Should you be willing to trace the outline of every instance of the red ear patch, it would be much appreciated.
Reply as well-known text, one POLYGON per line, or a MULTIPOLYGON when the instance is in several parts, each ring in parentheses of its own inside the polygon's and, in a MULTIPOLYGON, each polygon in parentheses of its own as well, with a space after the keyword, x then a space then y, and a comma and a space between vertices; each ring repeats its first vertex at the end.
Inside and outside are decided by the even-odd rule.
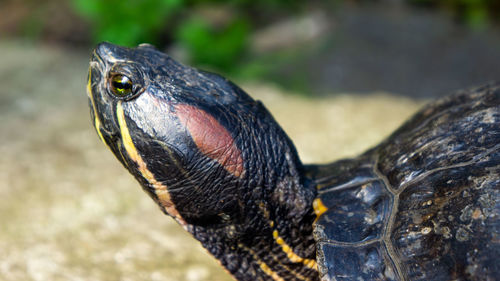
POLYGON ((187 128, 199 150, 208 157, 217 161, 225 169, 236 177, 240 177, 244 171, 243 160, 241 155, 241 151, 237 148, 231 135, 218 121, 205 111, 190 105, 181 104, 176 106, 176 114, 183 125, 187 128))

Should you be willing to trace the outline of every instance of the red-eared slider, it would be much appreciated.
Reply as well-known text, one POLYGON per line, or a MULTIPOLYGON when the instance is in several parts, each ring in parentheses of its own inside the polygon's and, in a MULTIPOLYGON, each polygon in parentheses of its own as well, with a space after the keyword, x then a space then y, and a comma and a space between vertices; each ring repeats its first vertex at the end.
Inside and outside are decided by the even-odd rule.
POLYGON ((103 43, 94 50, 90 64, 88 91, 93 122, 99 136, 166 214, 172 217, 197 239, 237 280, 412 280, 500 280, 500 274, 500 193, 500 84, 493 84, 447 97, 425 107, 381 144, 354 159, 346 159, 326 165, 303 165, 291 141, 263 105, 225 78, 182 65, 147 44, 131 49, 103 43))

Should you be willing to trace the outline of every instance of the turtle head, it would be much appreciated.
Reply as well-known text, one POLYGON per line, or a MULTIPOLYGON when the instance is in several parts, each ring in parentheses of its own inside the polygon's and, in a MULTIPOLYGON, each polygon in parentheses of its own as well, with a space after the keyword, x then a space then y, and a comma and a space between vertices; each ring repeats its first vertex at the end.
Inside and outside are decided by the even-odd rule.
MULTIPOLYGON (((254 100, 238 87, 219 75, 201 71, 181 64, 149 45, 140 45, 135 48, 125 48, 102 42, 94 50, 91 58, 88 83, 88 96, 95 127, 101 139, 122 163, 136 178, 164 212, 172 216, 198 239, 221 260, 230 256, 220 250, 228 240, 237 245, 264 243, 271 249, 272 245, 273 229, 279 226, 279 221, 292 223, 310 212, 314 189, 303 188, 302 167, 292 142, 261 103, 254 100), (257 241, 253 236, 256 232, 264 234, 257 241), (210 243, 206 242, 208 236, 219 237, 210 243)), ((311 224, 304 229, 310 236, 311 224)), ((293 228, 284 224, 289 232, 293 228)))
POLYGON ((200 220, 218 223, 217 217, 221 219, 235 219, 247 210, 243 209, 249 198, 249 193, 264 193, 266 187, 281 182, 296 180, 301 165, 292 143, 260 102, 254 100, 238 87, 223 77, 182 65, 150 45, 140 45, 136 48, 126 48, 107 43, 100 43, 93 52, 89 71, 88 94, 95 127, 101 139, 130 172, 136 177, 159 204, 171 215, 188 222, 200 220))

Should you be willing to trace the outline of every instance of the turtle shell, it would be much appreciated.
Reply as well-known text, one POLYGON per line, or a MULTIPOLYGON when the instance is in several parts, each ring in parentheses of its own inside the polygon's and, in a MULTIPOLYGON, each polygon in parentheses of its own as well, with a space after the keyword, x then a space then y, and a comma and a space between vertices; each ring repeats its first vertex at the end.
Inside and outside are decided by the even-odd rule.
POLYGON ((441 100, 426 107, 381 144, 358 158, 339 161, 327 166, 309 167, 310 176, 317 179, 318 196, 313 203, 317 217, 314 228, 320 274, 323 280, 498 280, 500 273, 500 246, 499 242, 500 222, 500 85, 496 84, 458 94, 441 100))

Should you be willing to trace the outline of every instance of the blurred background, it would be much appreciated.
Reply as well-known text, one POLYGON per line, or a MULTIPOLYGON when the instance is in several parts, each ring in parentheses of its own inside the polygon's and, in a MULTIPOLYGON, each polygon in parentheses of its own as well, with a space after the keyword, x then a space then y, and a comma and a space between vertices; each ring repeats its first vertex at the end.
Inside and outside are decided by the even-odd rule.
POLYGON ((0 280, 232 280, 212 258, 171 220, 163 215, 96 137, 89 118, 85 88, 89 54, 96 42, 105 41, 127 46, 150 42, 184 63, 223 74, 235 81, 254 97, 262 100, 293 139, 304 163, 325 162, 355 155, 379 142, 426 102, 457 90, 500 79, 500 0, 330 0, 326 1, 254 0, 223 1, 219 0, 0 0, 0 173, 0 280))

